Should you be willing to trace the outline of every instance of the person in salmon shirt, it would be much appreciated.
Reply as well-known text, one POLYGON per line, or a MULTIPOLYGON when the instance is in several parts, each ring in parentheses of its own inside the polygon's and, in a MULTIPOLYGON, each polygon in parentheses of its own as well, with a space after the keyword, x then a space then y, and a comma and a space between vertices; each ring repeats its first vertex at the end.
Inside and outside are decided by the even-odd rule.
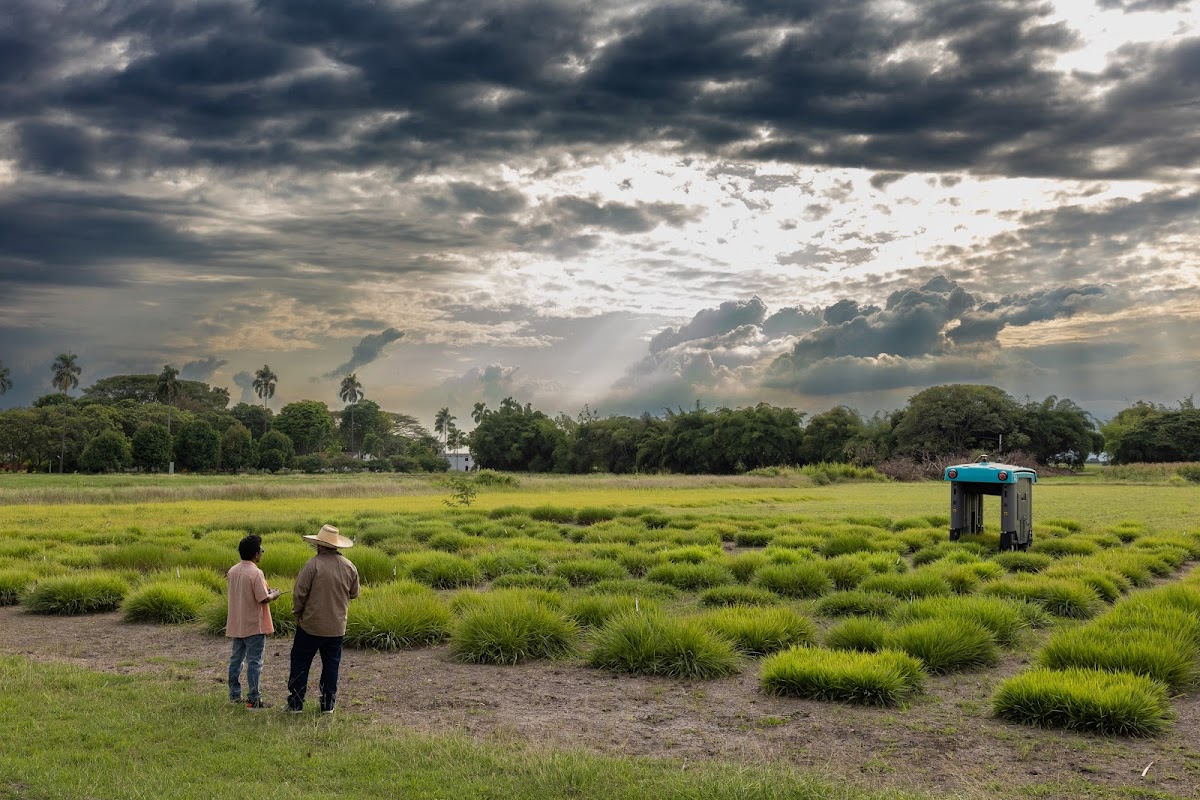
POLYGON ((229 569, 226 576, 228 587, 228 607, 226 636, 232 640, 232 650, 228 668, 229 703, 240 704, 243 700, 240 678, 243 662, 246 666, 247 694, 245 698, 247 709, 255 710, 270 707, 262 701, 260 684, 264 658, 266 637, 274 632, 269 605, 282 594, 279 590, 269 588, 263 572, 257 565, 264 552, 259 535, 248 535, 241 540, 238 547, 241 561, 229 569))

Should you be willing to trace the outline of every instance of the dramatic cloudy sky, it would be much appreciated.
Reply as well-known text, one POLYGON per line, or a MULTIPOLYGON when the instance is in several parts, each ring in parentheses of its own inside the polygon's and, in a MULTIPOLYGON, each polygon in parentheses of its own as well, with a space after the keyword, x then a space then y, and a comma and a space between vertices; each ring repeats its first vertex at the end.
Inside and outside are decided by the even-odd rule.
POLYGON ((466 423, 473 402, 513 396, 547 411, 574 414, 586 403, 603 414, 770 402, 818 412, 843 403, 868 413, 900 407, 919 389, 945 382, 994 383, 1018 397, 1069 396, 1103 419, 1138 398, 1171 403, 1200 390, 1200 0, 697 0, 693 1, 463 0, 5 0, 0 18, 0 355, 15 384, 0 406, 22 405, 50 389, 50 361, 66 348, 78 354, 83 384, 113 373, 158 371, 165 362, 250 400, 249 374, 266 363, 280 376, 274 407, 296 399, 336 400, 339 377, 356 370, 368 397, 426 421, 444 404, 466 423))

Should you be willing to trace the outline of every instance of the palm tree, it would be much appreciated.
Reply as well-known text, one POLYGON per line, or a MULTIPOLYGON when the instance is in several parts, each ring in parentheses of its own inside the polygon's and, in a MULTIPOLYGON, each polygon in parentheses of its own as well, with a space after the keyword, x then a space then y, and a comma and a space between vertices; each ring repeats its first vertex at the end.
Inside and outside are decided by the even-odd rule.
POLYGON ((168 404, 168 435, 171 431, 171 414, 174 403, 179 397, 180 389, 177 377, 179 371, 169 365, 164 365, 163 370, 159 375, 156 390, 156 396, 159 402, 168 404))
POLYGON ((478 425, 487 412, 486 404, 483 402, 476 402, 474 404, 471 416, 474 422, 478 425))
POLYGON ((436 412, 434 427, 435 432, 443 435, 444 447, 448 446, 449 437, 454 429, 453 421, 457 418, 450 414, 449 407, 445 407, 436 412))
POLYGON ((0 361, 0 395, 4 395, 8 391, 14 387, 10 376, 10 369, 0 361))
POLYGON ((256 371, 253 384, 253 388, 259 399, 263 401, 265 407, 267 398, 272 398, 274 394, 276 385, 278 379, 276 374, 270 370, 269 365, 264 365, 262 369, 256 371))
MULTIPOLYGON (((69 352, 60 353, 52 364, 53 378, 52 385, 67 396, 70 390, 78 387, 81 368, 76 364, 77 355, 69 352)), ((66 403, 64 403, 60 456, 59 471, 62 475, 65 458, 66 403)))
POLYGON ((363 396, 362 386, 357 378, 356 373, 351 373, 342 380, 339 392, 339 396, 342 401, 350 406, 351 414, 351 453, 355 452, 355 442, 354 407, 363 396))

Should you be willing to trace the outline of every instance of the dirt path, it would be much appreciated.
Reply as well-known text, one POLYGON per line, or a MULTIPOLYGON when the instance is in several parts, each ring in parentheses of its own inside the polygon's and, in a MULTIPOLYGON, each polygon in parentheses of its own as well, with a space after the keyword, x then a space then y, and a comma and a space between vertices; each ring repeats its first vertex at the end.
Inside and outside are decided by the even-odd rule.
MULTIPOLYGON (((981 798, 1023 789, 1038 797, 1077 798, 1088 794, 1087 787, 1127 787, 1200 798, 1200 699, 1194 695, 1172 703, 1178 717, 1170 734, 1155 740, 1112 739, 1046 731, 999 722, 988 716, 994 682, 1026 668, 1016 656, 988 672, 931 680, 924 696, 905 709, 872 709, 766 696, 757 691, 757 667, 748 662, 740 675, 721 680, 692 682, 613 675, 572 663, 540 663, 511 667, 470 666, 451 661, 445 646, 390 654, 347 649, 343 661, 338 710, 410 729, 466 733, 479 739, 513 739, 539 746, 579 748, 598 753, 744 762, 783 762, 837 776, 869 788, 908 788, 981 798)), ((228 651, 227 641, 204 634, 197 626, 125 625, 116 614, 49 619, 14 608, 0 608, 0 652, 106 672, 190 675, 219 699, 228 651)), ((268 643, 263 692, 277 707, 283 703, 290 640, 279 638, 268 643)), ((313 692, 320 666, 314 665, 313 692)))

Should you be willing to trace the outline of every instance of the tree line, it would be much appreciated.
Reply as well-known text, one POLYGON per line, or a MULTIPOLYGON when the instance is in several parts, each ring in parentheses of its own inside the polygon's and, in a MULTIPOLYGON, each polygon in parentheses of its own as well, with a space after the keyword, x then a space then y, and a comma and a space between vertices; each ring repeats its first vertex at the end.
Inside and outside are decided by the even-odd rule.
MULTIPOLYGON (((54 393, 40 397, 29 407, 0 412, 0 464, 9 470, 64 471, 165 470, 170 462, 185 470, 298 469, 446 470, 445 452, 468 445, 477 467, 511 471, 590 473, 655 472, 733 474, 766 467, 842 462, 877 466, 989 453, 995 460, 1014 452, 1039 464, 1078 468, 1091 453, 1105 452, 1115 462, 1200 460, 1200 412, 1187 397, 1176 409, 1138 401, 1103 426, 1071 400, 1054 396, 1021 402, 994 386, 953 384, 933 387, 915 394, 904 408, 868 418, 842 405, 814 415, 765 403, 737 408, 665 409, 661 416, 602 416, 586 407, 575 417, 550 415, 507 397, 494 409, 479 401, 472 407, 473 432, 461 432, 448 406, 436 412, 432 434, 410 415, 386 411, 367 398, 355 373, 344 377, 337 393, 345 408, 335 412, 316 399, 288 403, 277 414, 266 406, 279 379, 267 364, 255 373, 253 388, 262 405, 230 404, 228 389, 179 378, 178 370, 167 364, 159 374, 119 375, 100 379, 74 397, 81 371, 75 354, 61 353, 51 365, 54 393)), ((13 387, 8 370, 0 361, 0 395, 13 387)))

